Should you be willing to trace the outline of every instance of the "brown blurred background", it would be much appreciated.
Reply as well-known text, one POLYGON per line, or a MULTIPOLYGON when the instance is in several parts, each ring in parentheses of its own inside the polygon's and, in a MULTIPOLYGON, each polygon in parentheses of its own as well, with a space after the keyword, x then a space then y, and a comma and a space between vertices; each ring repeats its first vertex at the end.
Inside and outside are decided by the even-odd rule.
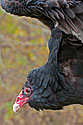
POLYGON ((17 114, 13 113, 12 108, 12 106, 14 102, 16 97, 20 91, 26 79, 27 74, 33 69, 42 66, 47 60, 48 54, 49 52, 47 46, 47 42, 49 38, 50 32, 48 28, 35 19, 13 16, 9 14, 4 13, 0 7, 0 125, 49 125, 83 125, 83 106, 78 105, 68 106, 63 109, 65 110, 57 111, 44 111, 38 112, 26 105, 22 108, 20 110, 17 114))

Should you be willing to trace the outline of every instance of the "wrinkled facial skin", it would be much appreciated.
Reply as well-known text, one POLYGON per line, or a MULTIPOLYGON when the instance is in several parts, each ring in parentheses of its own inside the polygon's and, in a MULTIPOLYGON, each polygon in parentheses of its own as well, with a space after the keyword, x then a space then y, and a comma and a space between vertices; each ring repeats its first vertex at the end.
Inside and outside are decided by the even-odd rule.
POLYGON ((16 112, 17 112, 17 110, 23 106, 23 105, 27 103, 30 98, 31 98, 33 94, 32 93, 32 88, 28 80, 24 85, 24 86, 21 91, 19 95, 17 97, 14 105, 13 106, 13 111, 16 112))

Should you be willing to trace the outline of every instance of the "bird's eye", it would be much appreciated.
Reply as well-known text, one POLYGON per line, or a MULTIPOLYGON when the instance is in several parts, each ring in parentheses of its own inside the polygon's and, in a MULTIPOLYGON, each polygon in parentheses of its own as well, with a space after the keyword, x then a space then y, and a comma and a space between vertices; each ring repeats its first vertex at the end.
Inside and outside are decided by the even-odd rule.
POLYGON ((30 94, 31 93, 31 89, 29 88, 25 88, 24 90, 25 94, 30 94))

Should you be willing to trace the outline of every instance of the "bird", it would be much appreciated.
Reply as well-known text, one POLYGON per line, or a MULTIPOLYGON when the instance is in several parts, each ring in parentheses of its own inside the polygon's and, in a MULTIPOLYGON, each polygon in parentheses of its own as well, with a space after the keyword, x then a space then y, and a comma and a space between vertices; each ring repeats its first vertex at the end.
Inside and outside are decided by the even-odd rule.
POLYGON ((27 79, 24 84, 21 91, 16 98, 15 102, 13 106, 13 111, 16 112, 20 109, 23 105, 28 103, 30 107, 36 109, 37 111, 44 110, 49 110, 47 109, 54 110, 61 110, 65 106, 73 104, 79 104, 83 105, 83 55, 83 44, 78 41, 78 45, 72 44, 68 41, 66 34, 65 34, 60 30, 58 28, 54 28, 51 33, 51 36, 48 42, 49 52, 49 54, 47 62, 42 66, 36 69, 34 69, 28 74, 27 79), (57 63, 57 61, 60 69, 58 71, 57 63), (64 82, 64 86, 63 85, 62 87, 62 82, 64 82), (58 73, 60 70, 60 76, 59 73, 58 73), (66 90, 65 87, 63 87, 66 86, 66 90))
POLYGON ((6 10, 6 12, 16 15, 20 16, 24 16, 38 19, 39 20, 51 29, 54 29, 52 28, 57 27, 62 31, 68 35, 69 40, 74 41, 79 41, 83 42, 83 1, 81 0, 1 0, 1 4, 2 8, 6 10))

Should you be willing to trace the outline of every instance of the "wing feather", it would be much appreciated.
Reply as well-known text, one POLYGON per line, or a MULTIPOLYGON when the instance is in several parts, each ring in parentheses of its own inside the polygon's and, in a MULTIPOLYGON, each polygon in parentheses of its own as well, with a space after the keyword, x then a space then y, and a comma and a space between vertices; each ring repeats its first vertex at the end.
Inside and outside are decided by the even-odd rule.
MULTIPOLYGON (((58 23, 59 21, 60 27, 63 27, 61 28, 65 30, 63 31, 69 31, 66 33, 70 33, 70 30, 72 32, 73 31, 77 33, 79 30, 79 29, 82 30, 83 33, 83 1, 81 0, 72 0, 74 1, 71 0, 67 1, 68 6, 66 7, 67 6, 62 6, 62 4, 65 5, 64 1, 66 0, 58 0, 61 5, 61 7, 59 4, 59 7, 55 7, 55 6, 50 7, 50 0, 46 0, 49 1, 49 8, 48 6, 49 10, 50 12, 51 10, 52 14, 54 14, 56 18, 55 23, 57 19, 58 23), (56 11, 57 13, 59 17, 59 19, 56 15, 56 11)), ((53 0, 51 1, 51 5, 52 3, 53 0)), ((47 10, 48 12, 48 9, 47 10)), ((53 18, 53 15, 52 16, 53 18)))
POLYGON ((83 23, 83 13, 81 14, 78 15, 78 16, 81 20, 83 23))
POLYGON ((66 33, 70 33, 71 31, 69 25, 65 22, 67 21, 65 21, 62 19, 61 18, 60 25, 60 29, 61 29, 66 33))
POLYGON ((57 19, 60 19, 59 15, 57 11, 51 10, 51 11, 57 19))
POLYGON ((58 12, 59 17, 62 17, 60 18, 65 19, 65 17, 63 13, 58 9, 56 9, 57 14, 58 12))
POLYGON ((76 4, 76 6, 72 7, 72 11, 76 14, 80 14, 83 13, 83 2, 76 4))
POLYGON ((74 25, 73 21, 69 18, 67 18, 66 21, 70 27, 71 27, 74 32, 78 32, 78 30, 76 26, 74 25))
POLYGON ((70 30, 72 33, 72 30, 77 33, 77 32, 81 30, 83 33, 83 1, 81 0, 1 0, 1 5, 3 8, 4 9, 8 12, 13 14, 21 16, 34 17, 40 20, 41 22, 43 19, 43 23, 46 24, 48 22, 47 26, 48 25, 51 29, 51 25, 56 25, 57 20, 58 22, 62 28, 66 31, 69 31, 66 33, 70 33, 70 30))
POLYGON ((74 25, 75 25, 81 29, 83 29, 83 23, 81 19, 76 16, 74 20, 73 21, 74 25))
POLYGON ((68 16, 73 19, 75 18, 75 14, 73 10, 70 8, 65 8, 64 10, 67 16, 68 16))

